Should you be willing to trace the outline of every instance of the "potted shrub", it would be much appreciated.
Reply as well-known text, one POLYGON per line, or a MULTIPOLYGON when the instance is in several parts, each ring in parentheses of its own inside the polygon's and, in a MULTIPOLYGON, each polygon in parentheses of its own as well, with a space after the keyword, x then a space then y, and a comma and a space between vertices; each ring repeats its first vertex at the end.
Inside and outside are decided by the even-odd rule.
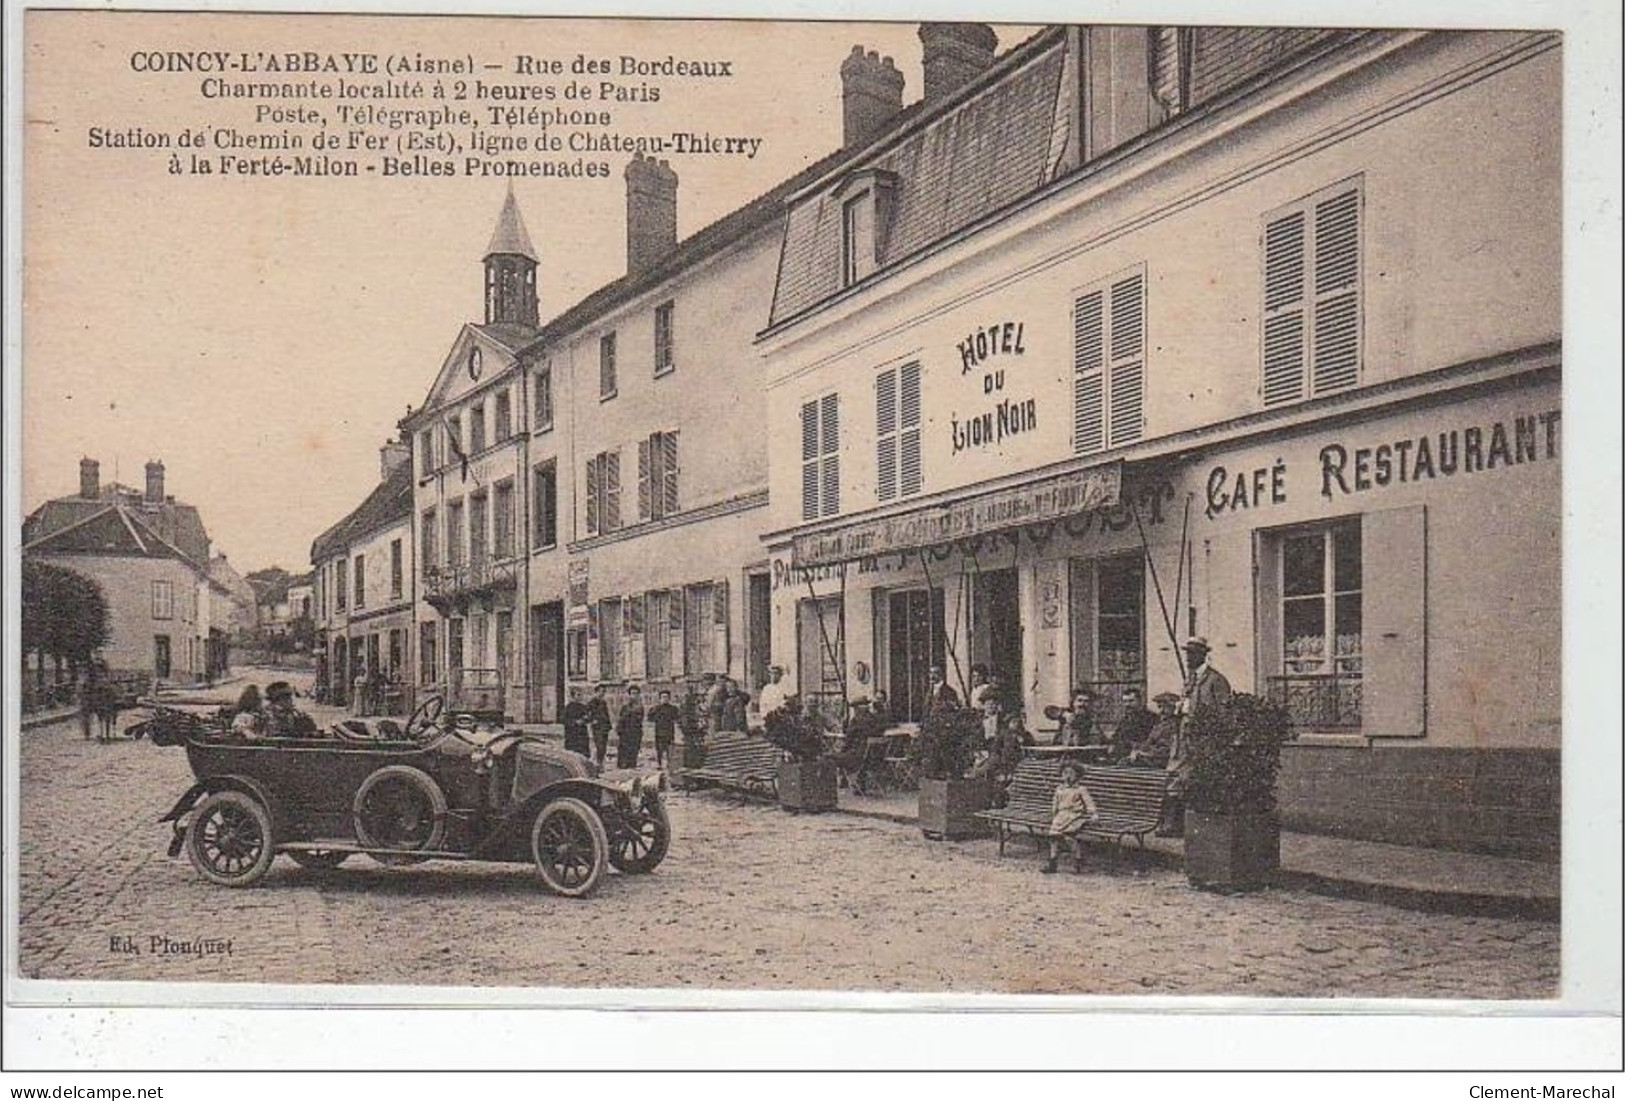
POLYGON ((988 826, 974 814, 991 806, 992 787, 987 777, 968 777, 984 735, 981 712, 965 709, 939 710, 925 718, 914 746, 919 783, 918 819, 922 833, 929 838, 955 840, 985 835, 988 826))
POLYGON ((798 701, 793 697, 785 706, 769 713, 764 719, 763 734, 766 739, 785 752, 785 758, 779 765, 777 779, 778 797, 781 808, 794 812, 821 812, 836 807, 838 773, 835 763, 826 757, 826 744, 818 726, 803 715, 798 701))
POLYGON ((1186 725, 1184 754, 1190 766, 1185 787, 1186 816, 1184 854, 1188 880, 1197 886, 1223 890, 1248 890, 1264 886, 1274 878, 1280 864, 1280 835, 1276 796, 1276 783, 1282 744, 1292 737, 1288 716, 1281 706, 1248 694, 1236 694, 1223 706, 1203 709, 1192 716, 1186 725))

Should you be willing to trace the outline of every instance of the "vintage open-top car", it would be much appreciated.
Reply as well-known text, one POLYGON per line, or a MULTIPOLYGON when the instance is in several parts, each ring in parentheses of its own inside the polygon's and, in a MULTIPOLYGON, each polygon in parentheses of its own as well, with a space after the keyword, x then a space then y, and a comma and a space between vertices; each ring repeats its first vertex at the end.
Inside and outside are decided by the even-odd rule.
POLYGON ((357 852, 387 864, 409 864, 431 859, 533 862, 547 887, 570 898, 589 895, 610 866, 632 874, 652 871, 667 854, 672 833, 661 796, 663 774, 604 773, 592 762, 532 734, 478 724, 467 716, 443 722, 444 699, 430 696, 408 720, 343 720, 316 737, 235 739, 224 719, 162 708, 132 733, 161 745, 184 745, 196 782, 161 820, 173 823, 172 857, 184 850, 200 874, 219 885, 248 886, 264 877, 276 853, 285 853, 304 867, 333 868, 357 852))

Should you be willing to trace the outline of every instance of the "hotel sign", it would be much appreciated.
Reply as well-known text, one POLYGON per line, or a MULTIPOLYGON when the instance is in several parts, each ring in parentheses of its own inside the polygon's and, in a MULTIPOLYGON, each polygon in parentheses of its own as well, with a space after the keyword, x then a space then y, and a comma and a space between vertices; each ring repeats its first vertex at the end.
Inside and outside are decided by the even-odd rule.
POLYGON ((1122 473, 1120 462, 1068 473, 1006 490, 983 494, 963 501, 851 525, 833 530, 794 537, 792 548, 792 565, 800 569, 947 543, 1005 529, 1060 520, 1068 516, 1114 506, 1120 502, 1122 473))

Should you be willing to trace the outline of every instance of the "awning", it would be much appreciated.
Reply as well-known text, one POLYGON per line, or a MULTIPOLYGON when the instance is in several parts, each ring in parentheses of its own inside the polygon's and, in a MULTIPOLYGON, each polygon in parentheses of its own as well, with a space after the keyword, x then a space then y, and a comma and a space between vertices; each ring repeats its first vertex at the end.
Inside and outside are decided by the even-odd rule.
POLYGON ((1058 520, 1068 516, 1117 505, 1121 500, 1123 462, 1118 461, 1065 473, 951 502, 792 537, 792 567, 815 567, 938 545, 1012 528, 1058 520))

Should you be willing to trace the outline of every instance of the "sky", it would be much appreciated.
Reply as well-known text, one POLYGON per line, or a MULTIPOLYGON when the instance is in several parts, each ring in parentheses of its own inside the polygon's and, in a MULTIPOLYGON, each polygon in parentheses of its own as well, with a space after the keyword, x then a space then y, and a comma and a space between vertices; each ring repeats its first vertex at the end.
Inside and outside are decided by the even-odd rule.
MULTIPOLYGON (((573 61, 577 55, 729 59, 734 75, 725 81, 664 80, 659 103, 591 105, 616 112, 616 129, 629 134, 690 130, 764 138, 756 157, 671 156, 679 178, 678 233, 686 238, 840 145, 840 63, 856 43, 893 57, 905 77, 904 103, 920 98, 920 51, 915 24, 636 21, 439 17, 224 15, 32 11, 24 17, 25 93, 22 505, 24 516, 49 498, 77 493, 80 458, 98 459, 102 478, 140 487, 148 459, 166 464, 166 492, 199 508, 215 544, 242 573, 272 565, 307 569, 311 539, 359 504, 379 477, 378 450, 409 406, 420 404, 463 322, 482 320, 482 258, 508 185, 504 178, 268 178, 171 175, 166 150, 91 147, 91 129, 169 131, 206 126, 252 129, 253 105, 199 96, 199 74, 135 72, 131 55, 176 51, 308 51, 462 56, 510 66, 519 53, 573 61)), ((537 251, 543 322, 624 272, 624 153, 611 153, 609 180, 517 180, 513 186, 537 251)), ((998 27, 1001 52, 1037 28, 998 27)))

